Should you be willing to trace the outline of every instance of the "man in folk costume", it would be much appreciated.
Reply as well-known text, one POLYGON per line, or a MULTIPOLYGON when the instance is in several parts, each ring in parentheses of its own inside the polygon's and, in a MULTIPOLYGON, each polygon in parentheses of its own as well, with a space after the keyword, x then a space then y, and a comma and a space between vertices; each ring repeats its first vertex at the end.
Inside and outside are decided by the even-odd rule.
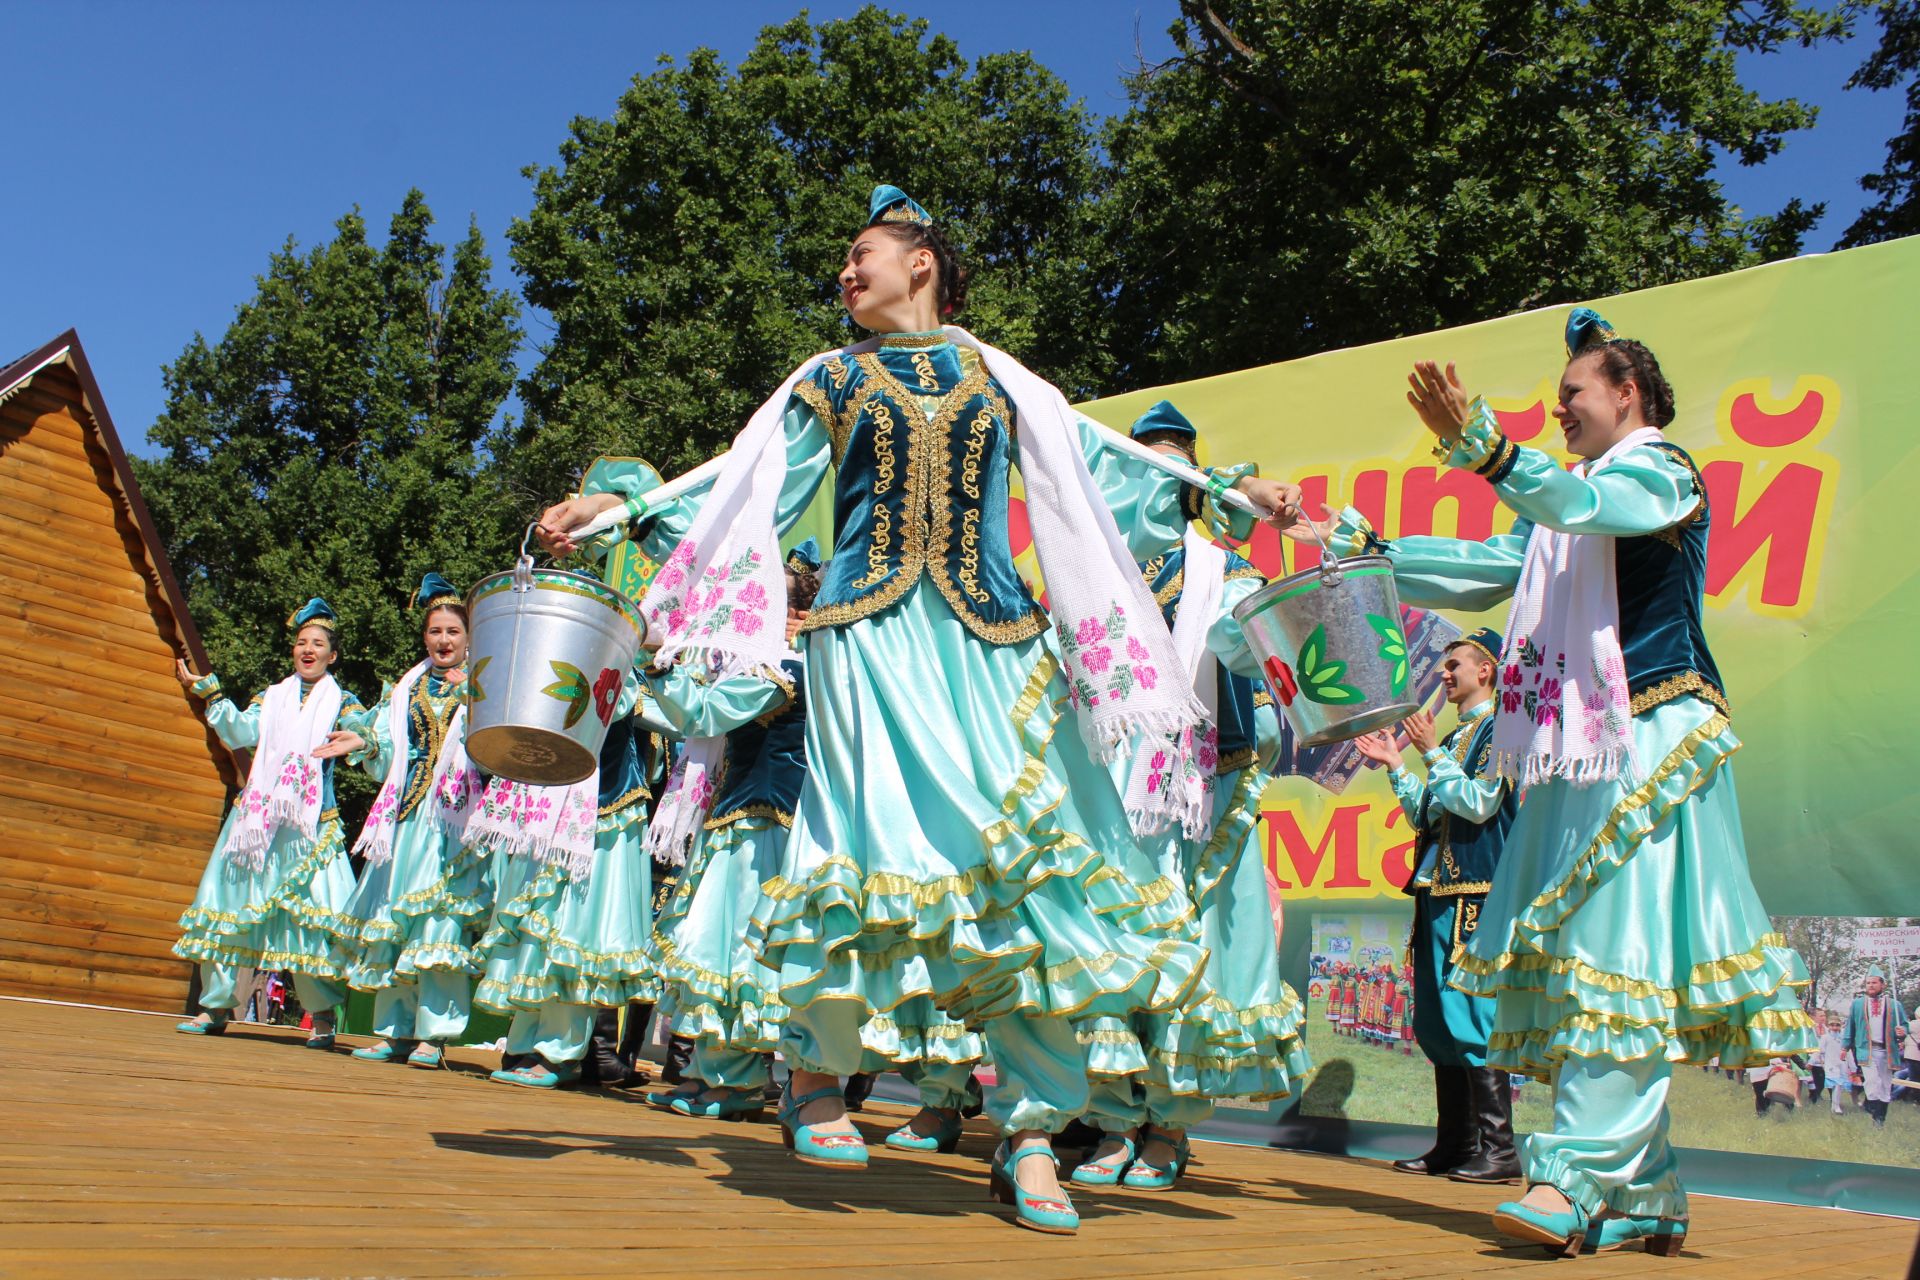
POLYGON ((1862 994, 1853 999, 1842 1037, 1843 1050, 1853 1058, 1855 1075, 1864 1083, 1865 1105, 1876 1127, 1884 1126, 1888 1104, 1892 1098, 1894 1059, 1901 1035, 1908 1029, 1908 1014, 1900 1002, 1886 991, 1886 975, 1878 965, 1869 969, 1862 994))
POLYGON ((1428 772, 1424 781, 1403 767, 1399 748, 1387 734, 1370 734, 1356 742, 1362 754, 1390 768, 1390 782, 1415 831, 1420 862, 1404 889, 1415 901, 1409 948, 1414 967, 1413 1022, 1416 1040, 1433 1065, 1438 1123, 1435 1143, 1425 1155, 1393 1162, 1397 1170, 1479 1182, 1512 1182, 1519 1177, 1505 1073, 1488 1069, 1485 1056, 1493 1021, 1493 1005, 1450 987, 1454 951, 1472 938, 1518 804, 1516 789, 1490 770, 1494 723, 1494 677, 1504 640, 1495 630, 1482 626, 1451 644, 1443 657, 1442 677, 1448 701, 1456 708, 1457 726, 1436 742, 1431 716, 1417 715, 1405 727, 1428 772))
MULTIPOLYGON (((1115 501, 1116 518, 1171 631, 1189 681, 1207 709, 1188 771, 1169 766, 1163 754, 1145 749, 1114 763, 1114 777, 1129 807, 1154 834, 1142 842, 1160 876, 1178 882, 1194 905, 1214 995, 1194 1015, 1138 1014, 1127 1020, 1101 1019, 1079 1029, 1094 1087, 1088 1115, 1106 1135, 1090 1159, 1072 1174, 1076 1183, 1161 1191, 1172 1186, 1188 1163, 1187 1129, 1209 1117, 1217 1097, 1265 1099, 1285 1097, 1310 1066, 1301 1038, 1302 1005, 1281 975, 1257 827, 1259 801, 1270 779, 1262 766, 1279 755, 1279 725, 1233 610, 1266 583, 1263 575, 1243 558, 1214 544, 1193 522, 1223 517, 1205 493, 1122 455, 1108 452, 1096 462, 1096 481, 1115 501)), ((1134 440, 1196 466, 1196 428, 1174 405, 1161 400, 1131 425, 1134 440)), ((1223 520, 1233 537, 1249 536, 1253 522, 1242 515, 1223 520)), ((1249 470, 1236 468, 1212 473, 1221 488, 1249 470)))

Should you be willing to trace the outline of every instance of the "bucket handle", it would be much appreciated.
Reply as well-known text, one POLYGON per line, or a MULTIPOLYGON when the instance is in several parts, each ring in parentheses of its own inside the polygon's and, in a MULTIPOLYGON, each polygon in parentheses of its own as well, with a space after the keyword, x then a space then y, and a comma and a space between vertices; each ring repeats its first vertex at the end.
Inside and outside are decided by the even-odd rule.
POLYGON ((523 593, 532 590, 534 583, 532 574, 534 562, 533 557, 529 549, 529 544, 540 527, 537 522, 527 527, 520 545, 519 553, 512 571, 512 583, 514 591, 523 593))
POLYGON ((1302 515, 1321 548, 1321 559, 1319 568, 1322 581, 1328 585, 1337 585, 1342 579, 1342 575, 1339 571, 1340 558, 1332 549, 1321 530, 1318 522, 1302 515))

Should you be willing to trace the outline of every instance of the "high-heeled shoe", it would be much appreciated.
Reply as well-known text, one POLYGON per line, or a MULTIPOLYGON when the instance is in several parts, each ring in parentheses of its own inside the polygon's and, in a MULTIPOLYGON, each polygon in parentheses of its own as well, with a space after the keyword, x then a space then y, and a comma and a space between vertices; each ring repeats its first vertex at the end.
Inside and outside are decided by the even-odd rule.
POLYGON ((1646 1252, 1660 1256, 1679 1256, 1688 1231, 1686 1220, 1625 1216, 1607 1218, 1591 1224, 1585 1240, 1585 1252, 1613 1251, 1643 1242, 1646 1252))
POLYGON ((1049 1146, 1037 1145, 1014 1151, 1009 1141, 1003 1140, 994 1153, 990 1165, 990 1198, 1014 1207, 1016 1224, 1044 1233, 1068 1235, 1077 1233, 1079 1218, 1065 1192, 1058 1197, 1030 1193, 1018 1186, 1014 1168, 1020 1160, 1041 1154, 1058 1166, 1058 1160, 1049 1146))
MULTIPOLYGON (((743 1120, 764 1111, 765 1101, 762 1089, 757 1086, 745 1089, 725 1089, 722 1097, 704 1100, 697 1094, 673 1098, 669 1108, 673 1113, 695 1118, 730 1120, 743 1120)), ((704 1090, 711 1093, 720 1090, 704 1090)))
POLYGON ((1571 1257, 1579 1254, 1591 1226, 1589 1215, 1581 1206, 1570 1200, 1565 1211, 1545 1212, 1518 1201, 1499 1204, 1493 1215, 1493 1225, 1504 1234, 1517 1239, 1544 1245, 1559 1257, 1571 1257))
POLYGON ((229 1017, 216 1015, 209 1012, 209 1021, 190 1020, 176 1024, 176 1031, 184 1034, 210 1036, 224 1035, 229 1017))
POLYGON ((1123 1144, 1117 1160, 1110 1156, 1102 1160, 1089 1160, 1076 1166, 1071 1173, 1070 1181, 1076 1185, 1102 1187, 1117 1186, 1137 1156, 1138 1148, 1134 1139, 1123 1135, 1105 1135, 1123 1144))
POLYGON ((868 1164, 868 1154, 864 1139, 857 1132, 818 1134, 815 1126, 801 1123, 798 1119, 799 1111, 813 1101, 821 1098, 842 1096, 838 1087, 820 1089, 795 1098, 791 1094, 779 1113, 785 1147, 801 1162, 839 1169, 865 1169, 868 1164))
MULTIPOLYGON (((1152 1137, 1173 1147, 1173 1157, 1163 1166, 1141 1156, 1134 1160, 1120 1181, 1123 1187, 1135 1190, 1162 1191, 1171 1189, 1190 1164, 1191 1158, 1189 1141, 1184 1135, 1177 1139, 1169 1139, 1165 1134, 1153 1133, 1152 1137)), ((1146 1146, 1147 1135, 1143 1134, 1142 1149, 1146 1146)))
POLYGON ((955 1151, 963 1131, 963 1123, 958 1110, 940 1110, 938 1125, 932 1134, 922 1134, 915 1131, 911 1122, 889 1133, 885 1139, 885 1146, 898 1150, 925 1152, 951 1153, 955 1151))
POLYGON ((408 1066, 424 1069, 438 1069, 443 1065, 444 1055, 444 1047, 436 1042, 422 1040, 415 1047, 406 1060, 408 1066))

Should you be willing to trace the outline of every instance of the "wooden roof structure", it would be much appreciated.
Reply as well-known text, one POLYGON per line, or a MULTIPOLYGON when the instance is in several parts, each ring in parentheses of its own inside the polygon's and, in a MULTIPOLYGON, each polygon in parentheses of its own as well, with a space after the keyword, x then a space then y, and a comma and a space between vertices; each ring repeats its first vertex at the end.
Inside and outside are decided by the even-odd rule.
POLYGON ((204 671, 207 659, 77 335, 71 330, 0 370, 0 992, 141 1009, 184 1009, 191 967, 171 954, 178 915, 191 901, 239 775, 234 760, 205 726, 172 671, 178 656, 204 671))

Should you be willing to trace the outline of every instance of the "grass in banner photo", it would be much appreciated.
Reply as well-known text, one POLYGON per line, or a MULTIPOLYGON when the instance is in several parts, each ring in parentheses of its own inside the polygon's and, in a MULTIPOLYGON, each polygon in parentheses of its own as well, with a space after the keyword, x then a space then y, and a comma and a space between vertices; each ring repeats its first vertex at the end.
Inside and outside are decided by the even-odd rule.
MULTIPOLYGON (((1315 913, 1307 988, 1307 1041, 1319 1079, 1351 1081, 1351 1091, 1309 1087, 1301 1104, 1304 1114, 1425 1126, 1435 1124, 1432 1066, 1402 1030, 1411 1027, 1412 980, 1404 952, 1410 914, 1408 910, 1315 913)), ((1814 1056, 1787 1064, 1800 1086, 1793 1107, 1776 1100, 1761 1114, 1747 1070, 1677 1066, 1671 1087, 1672 1139, 1677 1146, 1904 1167, 1920 1167, 1920 1088, 1895 1088, 1885 1127, 1875 1128, 1856 1089, 1843 1089, 1836 1115, 1831 1082, 1816 1100, 1812 1094, 1814 1056)), ((1891 975, 1910 971, 1920 992, 1920 961, 1848 960, 1844 948, 1807 945, 1809 966, 1817 978, 1806 999, 1810 1009, 1829 1008, 1837 1025, 1874 962, 1891 975)), ((1551 1089, 1540 1081, 1514 1077, 1516 1131, 1528 1132, 1551 1125, 1551 1089)), ((1796 947, 1813 929, 1848 933, 1906 922, 1822 917, 1775 920, 1796 947)), ((1901 996, 1911 1014, 1914 999, 1901 996)))

